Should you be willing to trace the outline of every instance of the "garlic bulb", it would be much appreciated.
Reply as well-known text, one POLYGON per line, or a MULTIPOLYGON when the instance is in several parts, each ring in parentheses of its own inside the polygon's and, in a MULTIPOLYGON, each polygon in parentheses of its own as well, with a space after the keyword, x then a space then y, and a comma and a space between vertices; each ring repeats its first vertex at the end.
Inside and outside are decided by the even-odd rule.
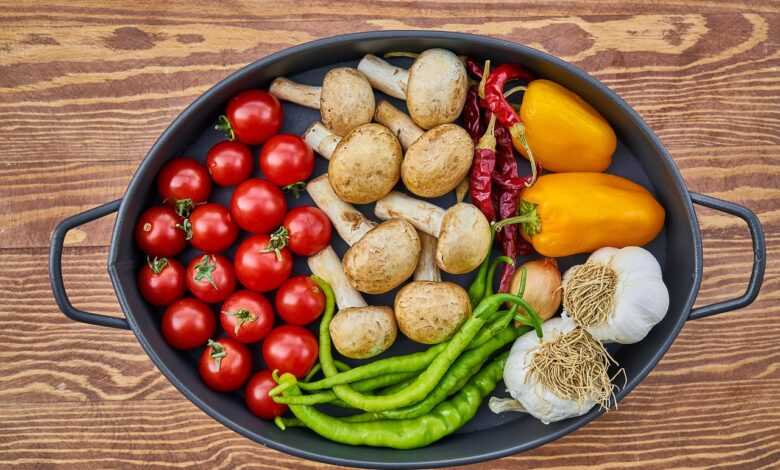
POLYGON ((569 418, 583 415, 598 403, 606 405, 612 395, 612 387, 607 371, 609 357, 601 344, 581 329, 566 315, 546 321, 542 326, 543 339, 539 339, 533 330, 515 341, 505 365, 503 378, 510 394, 519 403, 514 404, 505 400, 491 398, 489 405, 493 412, 512 411, 525 411, 546 424, 569 418), (560 356, 561 349, 544 349, 545 345, 562 346, 568 350, 575 347, 575 353, 568 357, 560 356), (571 395, 581 395, 576 398, 563 398, 561 392, 542 382, 564 386, 571 395), (535 359, 544 359, 541 371, 535 359), (545 358, 536 358, 539 353, 550 356, 545 358), (557 344, 572 339, 575 343, 557 344), (584 350, 584 354, 575 354, 584 350))
POLYGON ((625 344, 635 343, 642 340, 656 324, 664 318, 669 306, 669 293, 663 281, 660 265, 650 252, 640 247, 611 248, 606 246, 592 253, 585 264, 574 266, 565 272, 562 283, 564 311, 578 324, 602 342, 615 342, 625 344))

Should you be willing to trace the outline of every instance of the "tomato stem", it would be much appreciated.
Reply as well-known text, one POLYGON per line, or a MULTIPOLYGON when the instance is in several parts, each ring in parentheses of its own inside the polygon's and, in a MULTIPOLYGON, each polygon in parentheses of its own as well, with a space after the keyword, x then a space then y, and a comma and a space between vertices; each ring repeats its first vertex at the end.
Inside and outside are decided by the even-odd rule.
POLYGON ((221 367, 221 363, 223 358, 227 357, 227 352, 224 347, 219 343, 210 339, 209 338, 207 346, 211 348, 210 356, 215 362, 217 366, 218 371, 221 367))
POLYGON ((277 261, 281 261, 281 249, 287 246, 289 239, 289 233, 285 226, 280 226, 277 230, 273 232, 270 236, 268 244, 262 252, 274 252, 276 256, 277 261))
POLYGON ((298 199, 305 189, 306 183, 303 181, 298 181, 298 182, 287 185, 282 188, 283 190, 291 192, 294 198, 298 199))
POLYGON ((237 336, 242 325, 248 323, 255 321, 257 317, 248 310, 241 308, 234 312, 228 313, 228 315, 232 316, 237 319, 234 329, 234 334, 237 336))
POLYGON ((219 289, 213 279, 213 273, 216 268, 216 263, 212 255, 204 255, 201 259, 195 266, 195 272, 194 281, 201 281, 205 280, 215 289, 219 289))
POLYGON ((192 226, 190 221, 188 218, 184 218, 181 224, 177 224, 176 227, 177 228, 181 230, 185 233, 185 239, 187 240, 191 240, 193 235, 192 230, 192 226))
POLYGON ((189 198, 184 199, 177 199, 174 204, 176 213, 182 217, 187 218, 190 214, 194 206, 193 200, 189 198))
POLYGON ((167 258, 164 257, 160 258, 157 257, 151 258, 147 255, 147 263, 150 268, 154 274, 160 274, 163 270, 168 264, 167 258))
POLYGON ((223 132, 230 141, 235 140, 235 133, 229 120, 226 115, 220 115, 217 120, 216 126, 215 124, 214 128, 215 130, 223 132))

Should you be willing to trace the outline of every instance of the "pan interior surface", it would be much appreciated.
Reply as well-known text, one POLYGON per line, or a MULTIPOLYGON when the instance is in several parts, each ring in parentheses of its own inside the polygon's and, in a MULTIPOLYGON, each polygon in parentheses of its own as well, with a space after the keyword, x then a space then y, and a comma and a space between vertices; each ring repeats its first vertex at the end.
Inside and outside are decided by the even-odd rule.
MULTIPOLYGON (((437 46, 480 59, 490 58, 495 62, 519 62, 537 75, 566 85, 596 107, 610 121, 620 140, 609 172, 631 179, 649 189, 668 211, 665 229, 647 248, 659 259, 670 294, 670 309, 665 319, 639 344, 610 349, 626 373, 626 383, 618 394, 618 400, 636 386, 666 351, 684 323, 698 288, 700 261, 700 240, 688 193, 674 164, 653 134, 631 109, 604 86, 572 66, 533 49, 483 37, 452 33, 416 32, 361 33, 317 41, 277 53, 240 70, 204 94, 178 117, 153 147, 131 181, 116 222, 108 266, 119 299, 137 338, 159 368, 184 395, 220 422, 258 442, 295 455, 336 464, 392 468, 467 464, 515 453, 558 438, 600 415, 596 409, 584 416, 548 425, 521 413, 491 414, 484 402, 475 418, 457 433, 427 447, 410 451, 348 446, 332 443, 306 430, 295 428, 282 432, 271 423, 254 417, 246 409, 241 395, 211 392, 199 379, 196 364, 200 351, 182 352, 171 349, 162 338, 159 326, 160 312, 143 302, 135 283, 135 273, 143 261, 133 242, 132 227, 143 208, 157 202, 154 180, 159 169, 167 160, 182 155, 204 161, 209 148, 224 137, 210 127, 231 96, 247 88, 265 88, 276 76, 286 76, 300 82, 318 86, 328 69, 338 66, 355 66, 362 54, 399 50, 418 51, 437 46)), ((284 102, 285 119, 282 132, 300 134, 319 117, 319 112, 284 102)), ((397 343, 384 355, 395 355, 423 348, 399 335, 397 343)), ((394 290, 386 295, 365 295, 371 305, 393 305, 394 290)), ((229 203, 232 188, 215 188, 211 199, 224 204, 229 203)), ((584 260, 586 255, 559 259, 561 271, 584 260)), ((299 200, 288 198, 289 206, 314 205, 306 193, 299 200)), ((443 208, 455 204, 454 194, 432 200, 443 208)), ((294 273, 308 274, 304 257, 296 258, 294 273)), ((318 156, 313 177, 327 171, 327 162, 318 156)), ((333 246, 341 256, 347 247, 334 231, 333 246)), ((473 277, 444 275, 445 279, 467 285, 473 277)), ((358 208, 375 220, 372 203, 358 208)), ((256 369, 260 369, 260 351, 255 347, 252 351, 256 369)), ((181 258, 187 262, 199 253, 190 249, 181 258)), ((409 66, 409 59, 391 59, 396 65, 409 66)), ((403 110, 404 103, 377 93, 403 110)), ((503 383, 499 385, 493 395, 505 396, 503 383)))

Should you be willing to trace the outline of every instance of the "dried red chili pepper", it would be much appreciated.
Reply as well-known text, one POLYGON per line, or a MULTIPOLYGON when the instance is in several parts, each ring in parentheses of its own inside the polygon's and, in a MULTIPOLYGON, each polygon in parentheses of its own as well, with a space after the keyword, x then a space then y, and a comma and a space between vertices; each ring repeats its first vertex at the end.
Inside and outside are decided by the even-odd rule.
MULTIPOLYGON (((497 200, 499 220, 516 215, 520 191, 527 186, 528 178, 519 176, 517 162, 510 133, 505 127, 497 126, 495 131, 496 145, 496 167, 493 178, 497 200)), ((497 235, 503 253, 513 259, 520 255, 527 255, 533 251, 530 244, 522 238, 517 225, 510 225, 503 228, 497 235)), ((499 287, 499 292, 505 292, 509 289, 515 269, 512 265, 504 265, 499 287)))
POLYGON ((464 126, 467 131, 476 143, 484 133, 486 126, 483 122, 482 119, 478 96, 476 87, 472 86, 468 91, 464 108, 463 113, 464 126))
POLYGON ((495 209, 491 195, 492 191, 492 179, 496 163, 496 139, 494 135, 495 117, 492 117, 484 134, 479 140, 475 148, 475 152, 471 170, 470 181, 470 194, 472 203, 482 212, 489 221, 494 221, 496 217, 495 209))
POLYGON ((487 78, 483 79, 481 86, 484 91, 484 98, 485 106, 496 115, 498 122, 508 130, 514 148, 523 150, 528 157, 533 172, 529 181, 529 186, 536 179, 537 169, 533 154, 527 142, 525 135, 525 128, 517 113, 504 96, 504 85, 511 80, 531 81, 535 78, 525 69, 515 64, 502 64, 489 71, 487 78))
POLYGON ((468 72, 472 75, 478 79, 481 79, 483 75, 483 69, 481 65, 469 57, 467 57, 465 61, 465 66, 468 72))

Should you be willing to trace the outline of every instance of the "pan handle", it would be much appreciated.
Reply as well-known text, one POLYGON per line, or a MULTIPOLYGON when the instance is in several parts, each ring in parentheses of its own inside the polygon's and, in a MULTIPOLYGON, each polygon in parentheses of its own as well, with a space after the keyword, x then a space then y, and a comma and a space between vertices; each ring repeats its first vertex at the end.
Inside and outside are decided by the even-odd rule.
POLYGON ((60 222, 53 232, 49 257, 49 276, 54 297, 57 304, 62 312, 71 319, 85 323, 122 329, 131 329, 126 319, 91 313, 75 308, 71 303, 66 293, 63 280, 61 262, 65 236, 69 230, 117 211, 121 203, 121 199, 103 205, 72 216, 60 222))
POLYGON ((746 291, 739 297, 692 309, 689 316, 690 321, 721 313, 735 310, 746 306, 753 302, 757 296, 763 280, 766 262, 766 250, 764 233, 759 219, 753 212, 743 206, 702 194, 691 192, 691 198, 694 203, 736 216, 744 220, 747 224, 751 235, 754 258, 751 276, 746 291))

